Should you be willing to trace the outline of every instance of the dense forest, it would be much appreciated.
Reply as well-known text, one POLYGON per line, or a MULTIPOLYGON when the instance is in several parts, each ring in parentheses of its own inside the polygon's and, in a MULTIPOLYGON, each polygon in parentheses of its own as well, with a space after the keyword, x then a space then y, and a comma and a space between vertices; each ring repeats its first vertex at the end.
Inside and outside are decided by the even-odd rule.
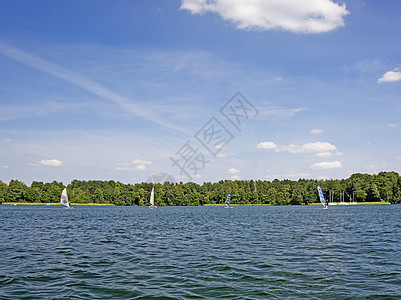
MULTIPOLYGON (((316 186, 321 186, 326 198, 330 198, 335 202, 343 201, 371 202, 384 201, 392 203, 401 203, 401 178, 397 172, 382 172, 376 175, 364 174, 354 174, 347 179, 337 180, 323 180, 301 179, 297 181, 276 179, 272 181, 250 180, 226 180, 215 183, 206 182, 201 185, 192 182, 184 183, 173 183, 155 184, 155 204, 159 206, 181 206, 217 204, 223 204, 229 192, 232 196, 232 204, 247 205, 251 204, 286 205, 300 205, 320 202, 316 186)), ((112 181, 85 181, 73 180, 67 187, 70 202, 79 204, 90 203, 120 205, 118 206, 149 205, 148 201, 153 184, 149 183, 128 184, 112 181)), ((0 181, 0 203, 8 202, 39 203, 58 203, 61 192, 65 186, 60 182, 45 183, 33 181, 30 187, 17 180, 11 180, 8 185, 0 181)))

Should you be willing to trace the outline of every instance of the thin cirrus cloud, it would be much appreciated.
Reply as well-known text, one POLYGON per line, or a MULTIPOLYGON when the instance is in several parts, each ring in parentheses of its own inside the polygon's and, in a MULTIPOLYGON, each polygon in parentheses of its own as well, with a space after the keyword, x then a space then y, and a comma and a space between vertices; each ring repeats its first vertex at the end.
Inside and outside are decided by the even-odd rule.
POLYGON ((67 109, 81 109, 86 107, 90 104, 86 103, 72 103, 62 102, 48 101, 45 105, 41 104, 15 105, 0 105, 0 110, 2 113, 0 116, 0 121, 7 121, 36 116, 43 116, 61 111, 65 111, 67 109))
POLYGON ((177 131, 182 132, 182 129, 165 121, 145 106, 137 102, 135 102, 112 91, 98 83, 76 72, 71 71, 65 68, 47 61, 35 55, 25 52, 13 47, 0 42, 0 53, 7 57, 39 71, 52 75, 63 80, 88 91, 102 98, 113 102, 132 114, 157 124, 162 125, 177 131))
POLYGON ((383 83, 400 81, 401 79, 401 68, 397 68, 392 71, 389 71, 385 73, 384 74, 382 77, 377 80, 377 83, 383 83))
POLYGON ((180 10, 187 10, 194 14, 201 14, 209 12, 215 13, 219 15, 225 20, 234 23, 238 29, 255 30, 262 31, 275 29, 289 31, 296 33, 307 33, 307 34, 328 32, 344 25, 344 17, 349 13, 346 8, 345 3, 341 5, 329 0, 282 0, 280 1, 272 0, 182 0, 180 10))

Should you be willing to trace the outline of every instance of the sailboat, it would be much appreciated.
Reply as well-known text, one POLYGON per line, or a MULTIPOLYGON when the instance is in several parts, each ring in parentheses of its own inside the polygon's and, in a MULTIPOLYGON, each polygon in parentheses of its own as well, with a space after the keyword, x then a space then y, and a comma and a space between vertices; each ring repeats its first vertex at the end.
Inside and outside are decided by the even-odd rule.
MULTIPOLYGON (((346 193, 346 192, 343 191, 342 194, 342 200, 341 198, 339 203, 338 205, 355 205, 357 204, 354 200, 351 202, 345 202, 345 198, 344 193, 346 193)), ((347 195, 350 199, 350 195, 349 197, 348 192, 347 195)), ((340 199, 341 197, 341 195, 340 193, 340 199)), ((351 201, 351 199, 349 200, 351 201)))
POLYGON ((328 206, 325 200, 324 195, 320 186, 317 187, 319 194, 320 202, 321 202, 325 210, 326 209, 328 208, 328 206))
POLYGON ((228 194, 227 199, 226 197, 225 206, 226 204, 225 208, 233 208, 230 206, 231 202, 231 194, 228 194))
POLYGON ((338 205, 337 202, 334 202, 334 192, 330 191, 329 200, 328 206, 329 205, 338 205))
POLYGON ((158 207, 154 205, 154 187, 152 187, 152 189, 150 199, 150 203, 151 205, 148 207, 152 209, 155 208, 156 208, 158 207))
POLYGON ((68 201, 68 197, 66 188, 65 187, 61 194, 60 202, 63 206, 65 208, 69 209, 70 207, 70 202, 68 201))

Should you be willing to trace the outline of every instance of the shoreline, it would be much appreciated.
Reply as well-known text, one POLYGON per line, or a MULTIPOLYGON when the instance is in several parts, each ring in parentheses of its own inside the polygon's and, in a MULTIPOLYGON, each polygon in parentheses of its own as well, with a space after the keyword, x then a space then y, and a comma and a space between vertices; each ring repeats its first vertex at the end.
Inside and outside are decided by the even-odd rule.
MULTIPOLYGON (((61 204, 59 203, 34 203, 16 202, 5 202, 0 205, 12 205, 10 206, 17 205, 30 205, 37 206, 41 205, 46 206, 61 206, 61 204)), ((71 203, 71 206, 116 206, 113 204, 108 204, 90 203, 71 203)))
MULTIPOLYGON (((7 205, 11 206, 18 205, 22 205, 29 206, 27 205, 38 206, 61 206, 61 204, 59 203, 34 203, 14 202, 16 203, 10 202, 5 202, 1 204, 0 205, 7 205)), ((310 203, 312 204, 304 205, 282 205, 260 204, 231 204, 232 207, 247 206, 319 206, 322 204, 320 203, 310 203)), ((386 202, 362 202, 352 205, 329 205, 332 206, 344 206, 365 205, 389 205, 392 203, 386 202)), ((114 204, 110 204, 88 203, 71 203, 71 206, 115 206, 114 204)), ((207 207, 223 207, 226 205, 224 204, 207 204, 203 205, 197 205, 200 207, 204 206, 207 207)), ((136 207, 140 207, 141 206, 135 205, 132 206, 136 207)), ((143 206, 146 207, 146 205, 143 206)))

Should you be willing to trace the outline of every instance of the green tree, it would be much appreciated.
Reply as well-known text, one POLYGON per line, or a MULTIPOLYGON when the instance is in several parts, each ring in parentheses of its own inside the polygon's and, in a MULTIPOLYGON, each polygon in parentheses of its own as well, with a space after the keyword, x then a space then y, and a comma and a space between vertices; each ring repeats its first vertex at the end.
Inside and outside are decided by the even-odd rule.
POLYGON ((0 204, 1 204, 6 201, 6 196, 8 187, 7 184, 3 183, 0 179, 0 204))
POLYGON ((7 192, 6 195, 6 202, 25 202, 26 198, 26 195, 25 195, 27 187, 26 186, 23 182, 16 180, 11 180, 8 186, 7 192))

